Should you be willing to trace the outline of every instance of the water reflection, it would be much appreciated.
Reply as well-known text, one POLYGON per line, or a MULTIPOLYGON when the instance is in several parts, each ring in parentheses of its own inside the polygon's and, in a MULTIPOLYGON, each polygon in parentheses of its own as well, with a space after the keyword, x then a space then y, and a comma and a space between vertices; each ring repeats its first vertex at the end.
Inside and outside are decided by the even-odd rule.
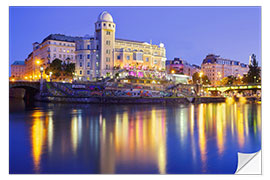
MULTIPOLYGON (((168 173, 234 173, 237 161, 235 157, 237 152, 253 152, 260 149, 261 113, 261 105, 238 103, 221 103, 211 104, 187 105, 169 105, 165 106, 157 105, 102 105, 90 105, 38 104, 39 108, 30 109, 30 114, 27 118, 31 125, 23 127, 29 130, 31 145, 33 167, 28 167, 35 173, 159 173, 163 174, 168 173), (223 166, 228 159, 232 159, 231 165, 223 166)), ((11 111, 10 121, 14 121, 11 111)), ((16 132, 10 136, 16 136, 16 132)))

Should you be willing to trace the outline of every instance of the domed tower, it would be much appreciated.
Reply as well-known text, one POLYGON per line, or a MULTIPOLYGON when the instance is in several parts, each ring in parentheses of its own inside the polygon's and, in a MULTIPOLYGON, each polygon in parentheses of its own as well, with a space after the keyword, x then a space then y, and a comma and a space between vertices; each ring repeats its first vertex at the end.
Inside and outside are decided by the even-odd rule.
POLYGON ((114 62, 114 54, 115 34, 115 28, 116 26, 111 15, 108 12, 104 11, 98 16, 98 20, 95 24, 95 34, 97 45, 96 43, 97 54, 96 67, 95 69, 99 71, 97 75, 101 77, 101 76, 105 76, 111 74, 112 74, 113 70, 114 62))

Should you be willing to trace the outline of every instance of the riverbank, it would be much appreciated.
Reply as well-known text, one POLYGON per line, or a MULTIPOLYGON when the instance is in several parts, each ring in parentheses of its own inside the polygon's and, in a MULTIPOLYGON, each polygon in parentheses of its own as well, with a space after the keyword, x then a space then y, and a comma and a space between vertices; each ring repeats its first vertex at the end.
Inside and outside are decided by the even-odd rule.
POLYGON ((221 97, 161 97, 163 98, 157 97, 72 97, 52 96, 45 96, 37 98, 39 101, 50 102, 72 103, 88 103, 109 104, 181 104, 196 103, 194 104, 201 103, 225 102, 227 98, 221 97))

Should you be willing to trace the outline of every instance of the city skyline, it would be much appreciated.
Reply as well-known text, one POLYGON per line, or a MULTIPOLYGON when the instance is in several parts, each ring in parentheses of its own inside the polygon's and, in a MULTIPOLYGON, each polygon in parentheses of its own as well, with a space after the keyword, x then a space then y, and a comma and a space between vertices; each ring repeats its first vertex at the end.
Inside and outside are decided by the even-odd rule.
POLYGON ((92 35, 94 28, 93 24, 96 20, 98 14, 105 10, 111 13, 117 25, 116 38, 120 38, 150 42, 151 40, 155 44, 164 43, 166 48, 166 53, 167 59, 172 59, 175 57, 179 57, 193 64, 201 65, 202 61, 207 54, 212 53, 219 55, 223 57, 240 61, 244 63, 248 63, 248 57, 253 53, 257 55, 257 59, 261 62, 261 11, 260 7, 10 7, 10 54, 9 65, 18 60, 24 60, 32 50, 32 43, 41 41, 50 34, 58 33, 67 35, 76 36, 92 35), (31 28, 20 29, 22 26, 31 28), (183 17, 185 14, 187 18, 183 17))

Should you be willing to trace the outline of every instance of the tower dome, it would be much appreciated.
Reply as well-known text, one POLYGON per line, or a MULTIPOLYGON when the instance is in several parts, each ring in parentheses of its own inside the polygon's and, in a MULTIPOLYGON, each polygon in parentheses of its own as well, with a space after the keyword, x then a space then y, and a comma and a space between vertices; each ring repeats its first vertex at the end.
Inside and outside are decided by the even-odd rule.
POLYGON ((109 22, 113 22, 113 17, 112 19, 111 13, 110 15, 107 11, 103 11, 98 17, 98 21, 104 21, 109 22))

